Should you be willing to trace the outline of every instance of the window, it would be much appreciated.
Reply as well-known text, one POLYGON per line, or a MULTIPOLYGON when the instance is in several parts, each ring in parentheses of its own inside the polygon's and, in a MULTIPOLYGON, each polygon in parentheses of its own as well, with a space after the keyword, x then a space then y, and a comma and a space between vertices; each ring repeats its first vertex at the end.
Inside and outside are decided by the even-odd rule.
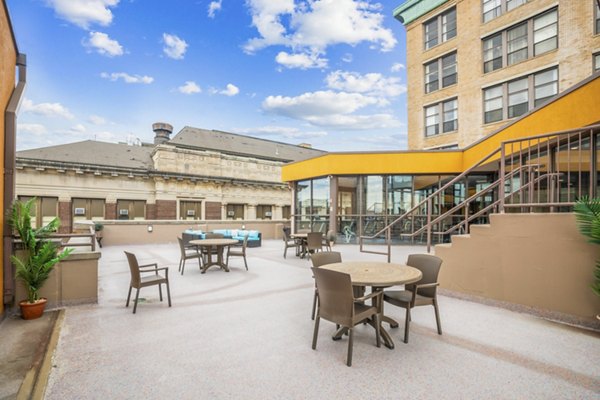
POLYGON ((440 132, 445 133, 454 131, 458 129, 458 109, 457 98, 449 100, 425 107, 425 136, 428 137, 439 134, 440 132))
POLYGON ((258 219, 262 219, 271 220, 272 218, 272 206, 270 205, 257 205, 256 210, 256 218, 258 219))
POLYGON ((596 34, 600 34, 600 7, 597 3, 594 8, 595 8, 595 32, 596 34))
POLYGON ((202 219, 202 212, 201 208, 202 202, 200 201, 184 201, 180 201, 179 214, 179 220, 198 220, 202 219))
POLYGON ((555 8, 529 20, 520 23, 509 28, 504 31, 496 33, 483 39, 482 45, 483 57, 483 65, 484 73, 490 72, 522 61, 534 56, 537 56, 557 48, 558 46, 558 10, 555 8))
POLYGON ((482 5, 483 21, 487 22, 498 17, 504 13, 508 12, 521 5, 525 4, 528 0, 482 0, 482 5))
MULTIPOLYGON (((58 216, 58 198, 54 197, 36 197, 35 205, 32 211, 32 219, 31 223, 33 228, 41 227, 47 224, 51 221, 58 216)), ((19 200, 24 202, 32 199, 32 196, 18 196, 19 200)))
POLYGON ((227 219, 232 219, 237 220, 244 219, 244 205, 242 204, 228 204, 227 207, 227 216, 226 214, 227 219))
POLYGON ((141 220, 145 219, 145 210, 146 202, 142 200, 117 200, 117 219, 124 220, 141 220))
POLYGON ((423 24, 424 28, 424 46, 426 50, 431 48, 456 36, 457 32, 456 17, 456 8, 451 8, 451 9, 427 21, 423 24))
POLYGON ((595 72, 600 70, 600 53, 598 53, 593 56, 593 71, 595 72))
POLYGON ((533 74, 498 85, 487 88, 483 90, 484 112, 484 123, 490 123, 500 121, 507 118, 515 118, 544 103, 558 93, 558 69, 556 67, 533 74))
POLYGON ((440 87, 440 80, 442 88, 449 86, 457 82, 457 69, 456 52, 452 53, 425 64, 424 68, 425 72, 425 93, 430 93, 439 89, 440 87))
POLYGON ((282 218, 285 219, 290 219, 291 215, 291 206, 283 206, 282 209, 282 218))
POLYGON ((542 54, 558 47, 558 11, 555 9, 535 18, 533 22, 534 48, 534 55, 542 54))
POLYGON ((73 221, 82 220, 93 220, 104 219, 105 203, 104 199, 95 199, 77 198, 73 198, 72 201, 73 221))

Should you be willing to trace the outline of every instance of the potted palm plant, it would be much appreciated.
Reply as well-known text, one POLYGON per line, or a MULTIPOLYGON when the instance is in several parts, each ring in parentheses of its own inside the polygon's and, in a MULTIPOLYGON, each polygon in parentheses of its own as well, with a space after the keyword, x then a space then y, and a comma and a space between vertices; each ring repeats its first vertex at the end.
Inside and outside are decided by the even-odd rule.
POLYGON ((24 319, 32 319, 39 318, 43 313, 47 299, 39 297, 39 291, 47 280, 55 265, 70 254, 73 249, 66 249, 60 252, 57 244, 48 240, 49 235, 57 230, 60 225, 59 219, 55 218, 47 224, 37 229, 33 228, 31 222, 33 208, 37 199, 33 198, 25 202, 15 201, 12 206, 8 219, 10 225, 14 230, 21 241, 22 252, 19 256, 11 255, 11 261, 16 267, 16 276, 24 285, 27 292, 27 299, 20 302, 21 312, 24 319))
MULTIPOLYGON (((587 196, 583 196, 574 206, 574 211, 580 232, 585 236, 587 236, 590 243, 600 244, 600 198, 589 199, 587 196)), ((600 296, 600 260, 597 260, 594 272, 594 281, 591 286, 591 288, 596 295, 600 296)), ((600 319, 600 315, 596 315, 598 319, 600 319)))

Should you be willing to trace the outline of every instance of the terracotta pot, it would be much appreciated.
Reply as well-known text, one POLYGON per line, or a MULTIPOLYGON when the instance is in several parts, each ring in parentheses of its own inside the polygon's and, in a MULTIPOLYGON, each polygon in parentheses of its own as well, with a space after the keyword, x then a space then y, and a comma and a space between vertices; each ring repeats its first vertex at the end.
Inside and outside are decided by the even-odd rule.
POLYGON ((19 303, 21 310, 22 318, 26 320, 36 319, 41 317, 44 311, 47 300, 46 298, 42 298, 34 303, 30 303, 26 300, 22 301, 19 303))

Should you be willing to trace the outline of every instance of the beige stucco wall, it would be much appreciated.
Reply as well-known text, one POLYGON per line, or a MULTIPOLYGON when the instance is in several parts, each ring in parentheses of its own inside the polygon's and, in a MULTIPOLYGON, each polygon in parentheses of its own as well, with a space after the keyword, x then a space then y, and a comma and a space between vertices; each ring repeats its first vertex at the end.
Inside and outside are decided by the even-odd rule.
MULTIPOLYGON (((101 255, 100 251, 93 252, 76 250, 76 252, 72 254, 66 259, 57 264, 44 285, 40 291, 40 296, 48 299, 47 308, 59 307, 69 305, 89 303, 97 303, 98 299, 98 261, 101 255)), ((15 297, 18 306, 18 302, 27 298, 27 293, 22 283, 17 279, 15 297)))
POLYGON ((177 243, 177 237, 181 237, 182 232, 188 228, 199 229, 205 232, 217 229, 241 229, 243 224, 246 230, 258 230, 261 234, 262 239, 281 239, 283 226, 289 226, 289 221, 285 220, 275 220, 271 221, 121 221, 116 221, 104 222, 102 245, 105 246, 115 245, 177 243), (152 232, 147 231, 150 225, 152 228, 152 232))
POLYGON ((473 226, 470 236, 453 236, 451 244, 435 246, 435 254, 444 259, 440 275, 440 283, 442 288, 457 292, 531 307, 552 313, 566 314, 591 324, 596 323, 595 316, 600 313, 600 297, 596 296, 590 288, 596 259, 600 258, 600 246, 590 244, 578 231, 573 214, 496 214, 491 216, 491 224, 487 226, 473 226))
POLYGON ((531 1, 483 25, 481 0, 450 0, 407 26, 408 149, 423 149, 448 144, 457 144, 462 148, 505 125, 509 120, 488 124, 483 124, 483 111, 482 88, 507 81, 549 67, 559 65, 559 93, 592 74, 592 54, 600 50, 600 35, 595 35, 593 29, 593 0, 539 0, 531 1), (483 75, 482 38, 530 18, 558 4, 559 41, 558 49, 483 75), (428 138, 424 137, 424 106, 458 96, 458 130, 428 138), (428 94, 424 94, 424 64, 456 50, 457 54, 458 83, 428 94), (430 49, 424 51, 423 22, 456 5, 457 12, 457 36, 430 49))

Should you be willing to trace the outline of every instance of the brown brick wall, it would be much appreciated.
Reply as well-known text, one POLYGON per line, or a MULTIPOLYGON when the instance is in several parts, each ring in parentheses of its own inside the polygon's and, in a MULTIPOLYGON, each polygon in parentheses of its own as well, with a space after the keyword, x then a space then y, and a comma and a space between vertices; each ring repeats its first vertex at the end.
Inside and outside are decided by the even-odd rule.
POLYGON ((221 203, 219 202, 208 202, 208 200, 205 204, 205 220, 221 220, 221 203))
POLYGON ((70 233, 72 230, 72 214, 71 216, 72 206, 71 208, 72 203, 70 201, 64 202, 58 201, 58 216, 61 222, 59 229, 59 233, 70 233))
POLYGON ((105 206, 105 218, 108 220, 112 220, 116 219, 116 214, 117 204, 115 203, 106 203, 105 206))
POLYGON ((153 220, 157 219, 156 212, 157 214, 157 208, 156 204, 148 204, 147 202, 146 207, 146 219, 153 220))
POLYGON ((177 202, 174 200, 156 200, 156 219, 161 220, 173 220, 177 219, 176 211, 177 209, 177 202))

